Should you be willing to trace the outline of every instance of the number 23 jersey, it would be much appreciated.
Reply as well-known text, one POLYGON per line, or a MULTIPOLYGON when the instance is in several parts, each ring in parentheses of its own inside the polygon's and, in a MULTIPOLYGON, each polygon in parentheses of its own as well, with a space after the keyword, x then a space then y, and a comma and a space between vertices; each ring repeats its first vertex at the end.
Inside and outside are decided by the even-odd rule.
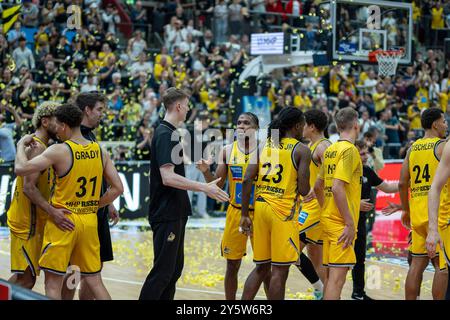
POLYGON ((299 141, 294 138, 282 138, 277 146, 268 138, 261 152, 259 160, 258 179, 256 185, 255 198, 262 197, 281 218, 292 217, 293 213, 297 207, 297 166, 294 157, 294 151, 299 141))
POLYGON ((97 213, 102 183, 103 171, 103 164, 101 148, 98 143, 92 142, 86 145, 81 145, 69 140, 64 141, 71 151, 72 159, 72 166, 66 174, 60 177, 56 177, 55 189, 51 199, 51 204, 55 207, 65 208, 76 214, 86 214, 97 213))
POLYGON ((412 226, 419 226, 428 223, 428 195, 439 161, 435 152, 439 144, 444 141, 437 137, 432 138, 422 138, 415 141, 411 147, 409 157, 410 192, 410 210, 412 226))

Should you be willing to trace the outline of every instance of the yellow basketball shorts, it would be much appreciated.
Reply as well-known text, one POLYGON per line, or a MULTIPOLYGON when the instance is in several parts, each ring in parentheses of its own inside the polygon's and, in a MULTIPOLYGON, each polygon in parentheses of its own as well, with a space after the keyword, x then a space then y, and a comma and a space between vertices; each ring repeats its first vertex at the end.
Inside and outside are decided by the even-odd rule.
POLYGON ((319 221, 308 229, 306 230, 300 231, 300 239, 303 243, 307 244, 311 244, 322 245, 323 243, 323 228, 321 223, 319 221))
POLYGON ((101 271, 100 251, 100 247, 97 228, 97 214, 71 214, 66 216, 73 221, 75 228, 73 231, 62 231, 49 219, 45 227, 42 254, 39 263, 41 269, 58 274, 64 275, 69 265, 78 267, 81 274, 87 275, 97 273, 101 271))
MULTIPOLYGON (((234 207, 230 204, 227 210, 226 217, 226 221, 222 240, 221 245, 221 255, 225 258, 231 260, 239 260, 243 258, 246 254, 247 248, 247 236, 239 232, 239 228, 241 217, 241 209, 234 207)), ((251 219, 253 220, 253 210, 250 210, 249 213, 251 219)), ((253 237, 250 238, 251 242, 253 248, 253 237)))
POLYGON ((450 264, 450 229, 449 225, 448 225, 443 228, 439 228, 439 233, 443 243, 443 247, 440 255, 439 256, 439 260, 440 268, 441 270, 446 269, 447 269, 450 264))
POLYGON ((11 238, 11 244, 10 248, 11 258, 11 272, 14 273, 23 274, 29 266, 32 275, 35 277, 40 274, 39 265, 38 263, 42 247, 43 239, 43 234, 37 231, 36 234, 32 236, 27 240, 17 236, 13 233, 10 234, 11 238))
MULTIPOLYGON (((410 250, 412 256, 415 257, 427 257, 428 255, 427 249, 426 246, 426 240, 428 233, 428 223, 427 223, 417 226, 412 226, 412 234, 410 250)), ((440 255, 440 246, 438 245, 436 249, 436 254, 440 255)))
POLYGON ((328 221, 324 226, 323 241, 323 265, 327 267, 345 267, 352 268, 356 263, 356 257, 354 249, 355 240, 352 245, 344 249, 343 247, 344 245, 342 242, 338 243, 338 239, 342 234, 344 230, 344 225, 340 225, 337 223, 332 223, 328 221))
POLYGON ((299 257, 299 244, 298 227, 296 219, 285 221, 278 215, 275 212, 268 203, 257 200, 255 203, 255 210, 253 224, 253 242, 254 256, 253 260, 257 264, 267 263, 271 262, 272 265, 288 265, 298 263, 299 257))

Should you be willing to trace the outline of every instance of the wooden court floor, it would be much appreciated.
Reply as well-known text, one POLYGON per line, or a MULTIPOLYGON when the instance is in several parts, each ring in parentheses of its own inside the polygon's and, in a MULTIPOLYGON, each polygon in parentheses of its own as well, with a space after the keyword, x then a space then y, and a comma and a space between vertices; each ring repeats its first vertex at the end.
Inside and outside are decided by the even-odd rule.
MULTIPOLYGON (((224 299, 223 288, 223 282, 225 270, 225 261, 220 255, 220 247, 221 231, 214 229, 187 229, 185 244, 185 265, 183 274, 177 285, 177 292, 175 298, 179 300, 187 299, 198 300, 219 300, 224 299)), ((151 232, 132 232, 112 231, 115 260, 105 264, 102 275, 106 286, 114 300, 137 300, 143 282, 151 267, 153 257, 151 232)), ((404 296, 404 283, 407 271, 407 267, 386 262, 376 257, 369 259, 366 263, 366 267, 373 271, 373 277, 366 291, 372 298, 387 300, 402 300, 404 296)), ((295 267, 291 267, 286 289, 286 299, 301 300, 313 299, 312 289, 307 281, 295 267)), ((10 275, 9 239, 4 237, 0 239, 0 278, 8 279, 10 275)), ((242 290, 244 281, 254 266, 251 260, 251 249, 249 245, 249 255, 244 258, 239 276, 238 298, 242 290)), ((421 299, 431 299, 431 287, 433 274, 427 270, 424 275, 421 292, 421 299)), ((342 299, 350 299, 352 285, 350 272, 342 294, 342 299)), ((41 273, 34 290, 44 294, 43 276, 41 273)), ((262 288, 256 297, 260 299, 266 299, 262 288)))

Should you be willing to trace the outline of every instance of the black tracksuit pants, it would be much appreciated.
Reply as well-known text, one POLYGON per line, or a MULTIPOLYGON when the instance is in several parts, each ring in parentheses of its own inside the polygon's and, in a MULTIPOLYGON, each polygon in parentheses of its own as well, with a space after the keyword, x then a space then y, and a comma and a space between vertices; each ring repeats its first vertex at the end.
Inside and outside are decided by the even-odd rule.
POLYGON ((166 222, 151 223, 151 227, 153 232, 153 238, 154 260, 153 267, 150 272, 145 281, 140 294, 139 300, 173 300, 175 293, 177 280, 181 277, 184 264, 184 241, 187 218, 174 221, 166 222))
POLYGON ((360 295, 365 294, 365 269, 366 247, 367 234, 366 229, 366 215, 364 212, 360 212, 360 216, 358 222, 358 226, 357 237, 354 248, 356 257, 356 264, 352 270, 353 286, 353 293, 360 295))

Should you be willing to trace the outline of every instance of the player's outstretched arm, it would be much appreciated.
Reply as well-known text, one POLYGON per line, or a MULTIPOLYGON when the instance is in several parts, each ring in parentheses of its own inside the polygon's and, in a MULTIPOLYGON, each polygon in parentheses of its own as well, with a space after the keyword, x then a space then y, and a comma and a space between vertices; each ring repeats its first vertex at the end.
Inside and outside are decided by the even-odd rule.
POLYGON ((410 220, 410 212, 408 192, 409 187, 410 183, 409 164, 409 159, 410 149, 409 149, 402 165, 400 176, 399 185, 399 193, 403 210, 402 219, 402 224, 409 228, 410 220))
POLYGON ((26 135, 18 142, 15 163, 15 174, 19 176, 24 176, 39 172, 44 170, 56 163, 57 159, 61 157, 62 145, 53 145, 45 150, 43 153, 32 159, 28 160, 25 149, 27 147, 36 148, 36 143, 33 138, 33 135, 26 135))
POLYGON ((118 173, 110 157, 108 152, 102 148, 102 153, 104 160, 104 165, 103 176, 110 187, 108 189, 101 197, 99 201, 99 209, 111 203, 124 192, 124 188, 118 173))
POLYGON ((309 168, 311 160, 311 154, 310 149, 301 143, 299 143, 296 148, 294 152, 295 152, 295 157, 297 165, 297 187, 299 195, 305 196, 309 193, 310 189, 310 172, 309 168))
POLYGON ((226 156, 229 150, 228 146, 224 146, 226 147, 222 148, 219 154, 219 162, 215 174, 213 175, 210 170, 210 166, 212 163, 211 159, 206 160, 202 159, 196 163, 197 169, 201 171, 206 181, 207 182, 211 182, 219 178, 222 179, 216 184, 222 189, 226 181, 227 167, 226 156))

